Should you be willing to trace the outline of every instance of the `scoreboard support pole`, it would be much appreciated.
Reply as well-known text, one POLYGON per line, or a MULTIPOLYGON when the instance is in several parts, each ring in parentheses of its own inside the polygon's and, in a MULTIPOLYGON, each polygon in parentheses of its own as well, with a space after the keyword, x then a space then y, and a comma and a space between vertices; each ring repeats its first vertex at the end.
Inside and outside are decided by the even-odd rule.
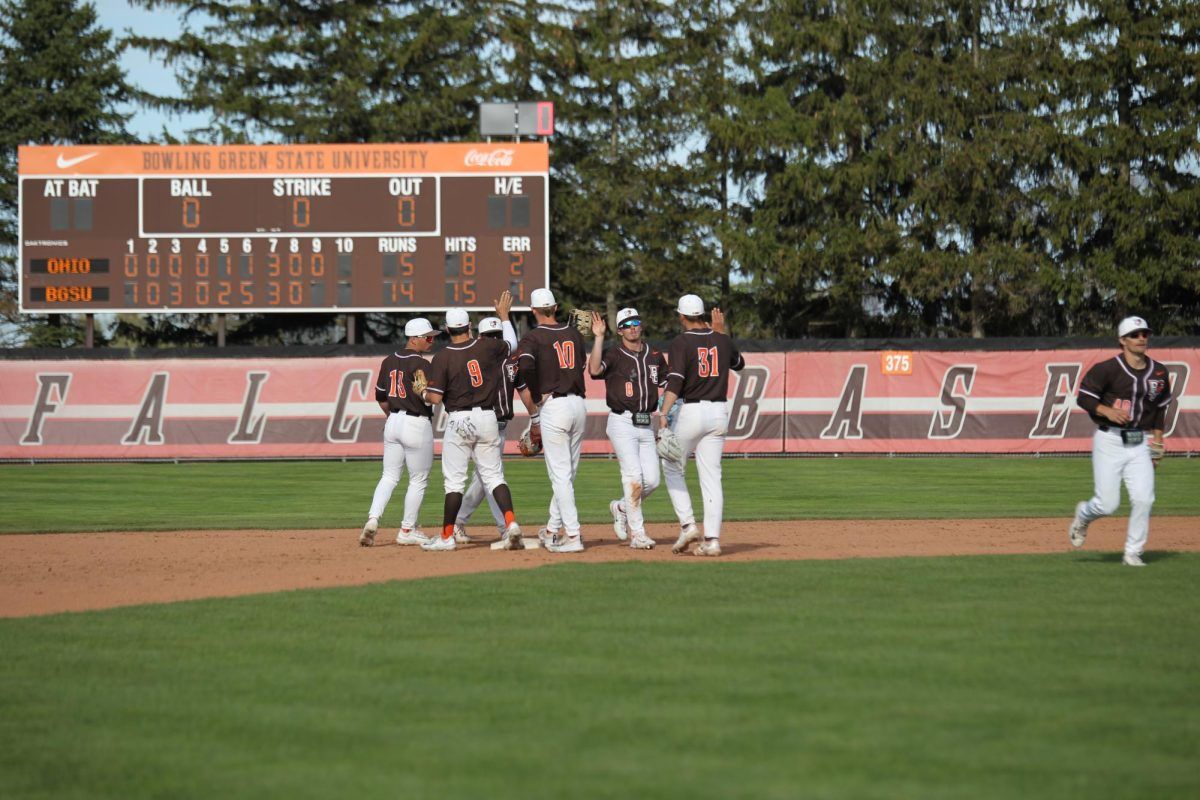
POLYGON ((345 326, 346 328, 346 339, 348 345, 356 345, 356 314, 347 314, 345 326))
POLYGON ((216 314, 217 347, 222 348, 226 345, 226 314, 216 314))
POLYGON ((84 346, 89 349, 94 347, 94 315, 89 313, 85 315, 85 337, 84 346))

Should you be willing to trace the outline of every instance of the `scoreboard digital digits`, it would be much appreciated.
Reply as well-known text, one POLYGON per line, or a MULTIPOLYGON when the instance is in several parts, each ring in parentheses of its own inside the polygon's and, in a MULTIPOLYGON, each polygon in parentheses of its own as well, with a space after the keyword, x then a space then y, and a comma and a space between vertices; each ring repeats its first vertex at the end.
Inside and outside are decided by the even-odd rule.
POLYGON ((541 143, 248 146, 28 146, 19 148, 20 309, 24 312, 143 312, 431 311, 456 306, 484 310, 505 288, 513 292, 515 308, 527 308, 531 290, 548 285, 548 145, 541 143))

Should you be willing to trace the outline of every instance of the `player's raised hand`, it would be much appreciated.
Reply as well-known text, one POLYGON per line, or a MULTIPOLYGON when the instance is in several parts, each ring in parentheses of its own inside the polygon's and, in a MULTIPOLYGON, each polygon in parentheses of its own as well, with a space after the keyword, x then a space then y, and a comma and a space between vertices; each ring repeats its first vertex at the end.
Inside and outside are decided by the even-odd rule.
POLYGON ((494 300, 494 308, 498 317, 502 320, 508 319, 509 312, 512 306, 513 300, 511 292, 506 289, 501 294, 499 299, 494 300))
POLYGON ((711 312, 711 326, 714 331, 720 333, 726 333, 725 320, 724 314, 719 307, 714 307, 711 312))
POLYGON ((602 313, 595 311, 591 312, 592 318, 592 332, 595 337, 603 337, 606 331, 607 327, 605 318, 602 313))

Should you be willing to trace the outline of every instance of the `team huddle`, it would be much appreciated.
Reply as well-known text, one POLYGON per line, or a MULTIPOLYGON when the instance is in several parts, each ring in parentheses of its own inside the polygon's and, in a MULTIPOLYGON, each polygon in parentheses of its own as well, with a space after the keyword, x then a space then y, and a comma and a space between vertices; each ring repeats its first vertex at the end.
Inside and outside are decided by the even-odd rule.
POLYGON ((414 318, 405 325, 406 348, 383 359, 375 396, 385 414, 383 469, 359 542, 371 547, 384 511, 405 467, 409 477, 397 543, 432 551, 453 550, 474 540, 465 531, 470 517, 486 498, 500 536, 491 548, 509 550, 541 547, 558 554, 584 551, 574 487, 586 428, 585 372, 604 381, 608 417, 606 430, 619 464, 622 494, 608 505, 616 536, 635 550, 655 547, 644 526, 643 504, 663 478, 681 529, 671 551, 684 554, 696 542, 696 555, 718 556, 723 503, 721 463, 728 420, 726 406, 729 372, 742 370, 745 361, 725 332, 720 309, 713 308, 710 327, 701 298, 684 294, 676 308, 683 331, 673 340, 665 356, 644 341, 637 309, 621 308, 616 317, 618 341, 605 349, 606 320, 600 314, 580 311, 581 325, 559 320, 557 303, 550 289, 536 289, 530 297, 535 326, 519 342, 508 316, 513 300, 507 291, 495 303, 496 316, 482 319, 474 339, 466 310, 452 308, 445 316, 449 344, 426 361, 438 333, 426 318, 414 318), (522 452, 542 451, 552 490, 547 522, 535 538, 523 536, 503 470, 503 432, 514 415, 514 394, 520 397, 531 421, 522 439, 522 452), (441 534, 428 536, 415 527, 433 461, 433 407, 443 403, 447 416, 442 455, 445 495, 441 534), (703 496, 703 536, 697 522, 684 476, 688 456, 694 452, 703 496), (589 351, 581 328, 596 337, 589 351), (476 464, 468 487, 469 462, 476 464))

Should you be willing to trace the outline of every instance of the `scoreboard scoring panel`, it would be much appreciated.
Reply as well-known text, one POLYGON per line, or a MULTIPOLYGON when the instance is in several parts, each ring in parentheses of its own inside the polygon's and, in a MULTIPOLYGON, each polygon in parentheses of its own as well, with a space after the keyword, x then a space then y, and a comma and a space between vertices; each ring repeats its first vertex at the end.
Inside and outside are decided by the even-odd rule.
POLYGON ((513 292, 515 308, 527 308, 532 289, 549 285, 548 146, 542 142, 491 144, 20 147, 19 151, 20 305, 22 312, 144 312, 426 311, 458 306, 485 311, 505 288, 513 292))

